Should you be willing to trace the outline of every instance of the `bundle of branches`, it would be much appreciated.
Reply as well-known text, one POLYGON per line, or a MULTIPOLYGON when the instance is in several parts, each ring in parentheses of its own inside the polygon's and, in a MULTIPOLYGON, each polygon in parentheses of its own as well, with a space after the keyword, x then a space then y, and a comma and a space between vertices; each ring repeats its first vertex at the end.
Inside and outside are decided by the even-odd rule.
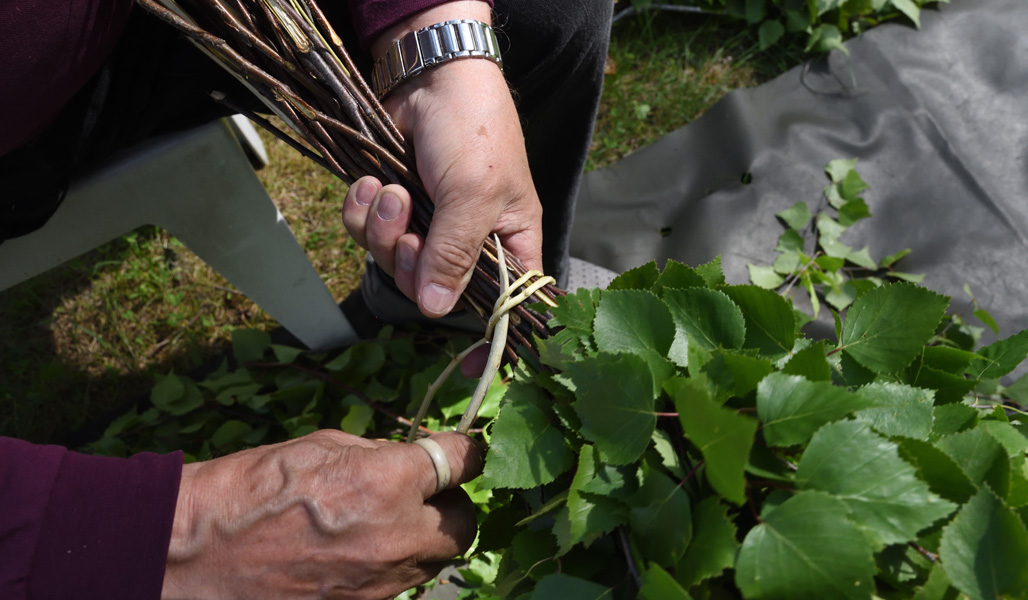
MULTIPOLYGON (((220 91, 211 92, 214 99, 249 117, 349 185, 362 176, 371 175, 386 183, 399 183, 411 192, 413 208, 410 230, 422 236, 427 234, 434 207, 417 174, 413 152, 358 71, 340 39, 313 0, 139 0, 140 5, 180 31, 260 98, 270 111, 279 117, 303 144, 220 91)), ((507 359, 515 362, 519 346, 534 353, 530 341, 533 333, 547 338, 549 315, 532 309, 521 302, 507 302, 511 298, 532 298, 549 306, 561 291, 542 273, 528 272, 517 258, 501 251, 498 240, 490 239, 485 242, 469 285, 462 296, 463 305, 490 330, 508 310, 510 325, 504 345, 507 359), (508 276, 513 283, 510 290, 502 289, 508 276)))

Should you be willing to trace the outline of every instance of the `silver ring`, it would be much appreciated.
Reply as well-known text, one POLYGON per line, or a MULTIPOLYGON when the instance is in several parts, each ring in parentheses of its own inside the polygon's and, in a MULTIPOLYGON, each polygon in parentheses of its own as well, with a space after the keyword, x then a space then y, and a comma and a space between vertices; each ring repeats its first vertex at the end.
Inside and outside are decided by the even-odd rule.
POLYGON ((436 477, 437 481, 435 494, 447 488, 450 482, 451 472, 449 461, 442 447, 436 441, 429 438, 421 438, 414 441, 414 443, 422 447, 428 454, 433 463, 436 473, 436 477))

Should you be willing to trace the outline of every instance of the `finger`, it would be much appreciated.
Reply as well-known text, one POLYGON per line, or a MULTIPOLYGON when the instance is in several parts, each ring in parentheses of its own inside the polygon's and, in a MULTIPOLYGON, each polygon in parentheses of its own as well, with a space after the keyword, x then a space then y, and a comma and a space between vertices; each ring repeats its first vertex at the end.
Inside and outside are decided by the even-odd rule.
POLYGON ((396 254, 396 246, 398 238, 405 234, 410 220, 411 198, 409 194, 402 186, 393 184, 382 187, 376 196, 366 221, 365 232, 367 247, 374 259, 385 272, 391 275, 395 272, 396 254))
POLYGON ((505 251, 518 257, 527 270, 543 271, 542 252, 542 239, 541 232, 535 229, 518 232, 507 236, 500 236, 505 251))
MULTIPOLYGON (((484 463, 484 449, 480 444, 465 434, 453 432, 434 434, 429 439, 435 441, 441 448, 448 464, 450 475, 447 489, 453 489, 475 478, 481 473, 484 463)), ((416 482, 422 493, 423 498, 428 499, 436 494, 438 479, 437 467, 428 450, 416 444, 404 445, 412 453, 410 463, 416 472, 411 474, 407 480, 416 482)), ((448 465, 442 465, 443 469, 448 465)))
POLYGON ((349 234, 357 244, 364 248, 368 247, 365 232, 367 220, 373 203, 382 185, 375 177, 367 176, 359 179, 350 186, 345 197, 342 212, 343 224, 349 234))
POLYGON ((465 553, 473 544, 477 531, 477 523, 474 504, 463 489, 458 488, 451 490, 444 490, 427 501, 424 506, 420 529, 416 537, 420 545, 415 554, 419 563, 432 563, 448 560, 465 553))
POLYGON ((399 290, 410 299, 416 301, 416 294, 415 281, 417 265, 424 243, 422 238, 412 233, 406 233, 396 240, 396 247, 394 280, 399 290))

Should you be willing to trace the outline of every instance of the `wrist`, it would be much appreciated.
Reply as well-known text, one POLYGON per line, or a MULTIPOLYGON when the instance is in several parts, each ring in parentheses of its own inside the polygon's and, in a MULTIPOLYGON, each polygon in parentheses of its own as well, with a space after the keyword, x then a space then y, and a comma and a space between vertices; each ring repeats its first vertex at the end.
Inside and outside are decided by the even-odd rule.
POLYGON ((183 466, 167 558, 162 594, 162 600, 195 596, 198 581, 194 573, 190 573, 191 567, 200 553, 200 526, 197 507, 199 502, 197 480, 198 473, 206 465, 202 463, 192 463, 183 466))

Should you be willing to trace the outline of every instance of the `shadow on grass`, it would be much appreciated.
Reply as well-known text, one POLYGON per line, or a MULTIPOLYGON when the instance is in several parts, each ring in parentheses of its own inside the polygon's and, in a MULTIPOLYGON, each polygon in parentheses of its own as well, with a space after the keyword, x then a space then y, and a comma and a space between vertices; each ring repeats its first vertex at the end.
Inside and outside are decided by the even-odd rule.
MULTIPOLYGON (((146 398, 156 373, 189 370, 221 355, 226 346, 166 320, 151 333, 171 343, 153 344, 142 358, 118 329, 117 317, 131 318, 134 313, 128 299, 111 297, 108 289, 95 289, 97 276, 102 269, 137 262, 139 243, 161 244, 158 238, 167 234, 148 226, 0 293, 0 434, 39 443, 77 444, 90 434, 81 428, 126 410, 137 398, 146 398), (108 355, 98 362, 97 354, 108 355)), ((172 262, 178 259, 176 249, 166 248, 162 260, 172 262)), ((164 300, 164 290, 159 290, 153 299, 139 299, 143 305, 164 300)), ((146 289, 146 282, 126 280, 121 283, 146 289)), ((246 299, 235 294, 237 303, 246 299)))

